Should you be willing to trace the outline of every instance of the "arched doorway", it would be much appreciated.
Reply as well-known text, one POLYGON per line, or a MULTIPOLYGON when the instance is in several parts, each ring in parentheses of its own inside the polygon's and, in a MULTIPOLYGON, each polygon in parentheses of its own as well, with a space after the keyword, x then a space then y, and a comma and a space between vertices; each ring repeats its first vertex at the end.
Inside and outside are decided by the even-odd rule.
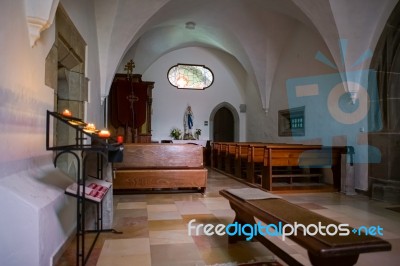
POLYGON ((221 141, 230 142, 234 141, 234 121, 232 113, 228 108, 224 107, 221 107, 216 113, 214 119, 214 128, 213 137, 214 141, 221 141))
POLYGON ((213 110, 210 116, 210 123, 211 121, 210 130, 210 135, 213 141, 222 141, 226 142, 237 141, 239 140, 239 117, 237 112, 235 108, 230 104, 225 102, 216 106, 213 110))

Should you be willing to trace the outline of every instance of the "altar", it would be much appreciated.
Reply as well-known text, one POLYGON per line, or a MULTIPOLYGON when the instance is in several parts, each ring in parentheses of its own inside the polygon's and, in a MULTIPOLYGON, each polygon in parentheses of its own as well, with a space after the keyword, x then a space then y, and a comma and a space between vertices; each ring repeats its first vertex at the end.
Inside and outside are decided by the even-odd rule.
POLYGON ((200 145, 202 146, 205 147, 207 146, 207 140, 172 140, 173 143, 178 144, 189 144, 187 143, 200 145))

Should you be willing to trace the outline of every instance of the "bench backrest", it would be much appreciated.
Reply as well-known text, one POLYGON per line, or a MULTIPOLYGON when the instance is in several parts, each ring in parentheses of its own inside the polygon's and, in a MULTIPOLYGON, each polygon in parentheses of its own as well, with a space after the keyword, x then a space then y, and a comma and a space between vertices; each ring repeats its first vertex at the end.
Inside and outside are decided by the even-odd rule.
MULTIPOLYGON (((266 157, 268 158, 268 154, 269 150, 272 150, 273 159, 274 159, 276 151, 285 153, 292 149, 297 150, 301 152, 301 150, 320 149, 321 145, 309 145, 297 144, 277 143, 262 143, 258 144, 248 144, 248 163, 263 163, 266 157)), ((298 157, 298 155, 293 155, 287 154, 286 158, 287 157, 298 157)))
POLYGON ((330 167, 334 165, 340 164, 341 157, 341 153, 337 149, 330 147, 328 148, 315 145, 293 146, 287 145, 289 146, 282 146, 278 147, 266 146, 264 153, 264 166, 292 166, 315 167, 330 167))
POLYGON ((262 144, 259 142, 243 142, 239 143, 236 143, 235 156, 236 159, 240 158, 243 159, 247 160, 249 151, 249 145, 254 144, 262 144))
POLYGON ((203 168, 203 147, 199 145, 191 144, 151 143, 135 143, 133 144, 124 144, 124 155, 123 162, 119 163, 114 163, 113 167, 116 169, 149 168, 203 168))

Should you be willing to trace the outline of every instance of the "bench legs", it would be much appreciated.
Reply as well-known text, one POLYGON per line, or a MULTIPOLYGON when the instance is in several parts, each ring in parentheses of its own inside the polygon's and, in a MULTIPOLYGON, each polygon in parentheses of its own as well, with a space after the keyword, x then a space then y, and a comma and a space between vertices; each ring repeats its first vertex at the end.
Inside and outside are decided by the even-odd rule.
MULTIPOLYGON (((257 240, 270 250, 270 251, 276 255, 284 261, 289 265, 294 266, 302 266, 302 264, 300 263, 272 242, 266 238, 262 236, 256 236, 257 240)), ((230 201, 230 206, 235 212, 235 218, 233 223, 238 222, 236 223, 243 224, 256 224, 254 216, 250 215, 244 210, 239 206, 231 202, 230 201)), ((240 236, 234 235, 236 236, 228 236, 228 240, 229 244, 233 244, 239 241, 247 241, 245 236, 240 236)))
MULTIPOLYGON (((238 215, 238 213, 231 204, 232 209, 235 211, 235 218, 233 222, 234 223, 238 222, 237 223, 242 225, 246 223, 250 223, 247 221, 252 221, 253 225, 255 222, 254 217, 250 216, 247 216, 244 220, 244 218, 238 215), (248 222, 245 222, 246 221, 248 222)), ((246 241, 247 236, 243 235, 231 235, 233 236, 228 236, 228 240, 229 244, 233 244, 239 241, 246 241)), ((244 215, 246 215, 245 213, 244 215)))
MULTIPOLYGON (((344 266, 348 266, 355 265, 357 261, 359 256, 358 254, 352 255, 347 255, 332 257, 321 257, 309 252, 308 253, 309 258, 312 265, 323 266, 338 266, 336 265, 344 266)), ((273 253, 283 260, 289 265, 294 266, 303 265, 296 260, 288 253, 283 250, 267 238, 263 236, 258 235, 254 237, 273 253)), ((239 224, 256 224, 254 216, 248 213, 245 208, 231 201, 230 200, 230 205, 232 209, 235 213, 235 218, 233 223, 237 222, 239 224)), ((246 241, 247 236, 242 236, 235 235, 231 236, 228 236, 228 243, 233 244, 239 241, 246 241)))

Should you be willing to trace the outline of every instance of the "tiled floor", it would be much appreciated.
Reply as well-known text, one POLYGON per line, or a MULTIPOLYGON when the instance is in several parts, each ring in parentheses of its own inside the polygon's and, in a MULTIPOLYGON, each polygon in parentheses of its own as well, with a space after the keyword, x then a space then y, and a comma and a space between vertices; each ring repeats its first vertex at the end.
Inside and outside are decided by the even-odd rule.
MULTIPOLYGON (((277 261, 284 264, 263 246, 257 242, 244 242, 228 245, 226 236, 207 236, 203 234, 196 235, 193 231, 188 235, 187 223, 196 218, 196 223, 211 224, 228 223, 232 222, 234 215, 227 201, 218 194, 219 190, 229 188, 242 188, 244 185, 210 169, 207 193, 203 195, 198 193, 164 194, 114 195, 114 229, 124 234, 102 233, 99 238, 87 264, 104 266, 113 265, 163 266, 196 265, 231 265, 254 261, 277 261)), ((400 257, 400 213, 385 209, 391 204, 369 200, 363 196, 348 196, 338 193, 303 193, 299 194, 280 194, 285 199, 340 222, 348 223, 352 226, 371 225, 380 225, 384 230, 383 238, 392 243, 392 251, 362 254, 359 259, 357 265, 399 265, 400 257)), ((281 241, 278 237, 276 242, 294 257, 304 264, 309 266, 306 251, 290 240, 281 241)), ((58 266, 75 265, 75 250, 74 241, 58 262, 58 266)))

